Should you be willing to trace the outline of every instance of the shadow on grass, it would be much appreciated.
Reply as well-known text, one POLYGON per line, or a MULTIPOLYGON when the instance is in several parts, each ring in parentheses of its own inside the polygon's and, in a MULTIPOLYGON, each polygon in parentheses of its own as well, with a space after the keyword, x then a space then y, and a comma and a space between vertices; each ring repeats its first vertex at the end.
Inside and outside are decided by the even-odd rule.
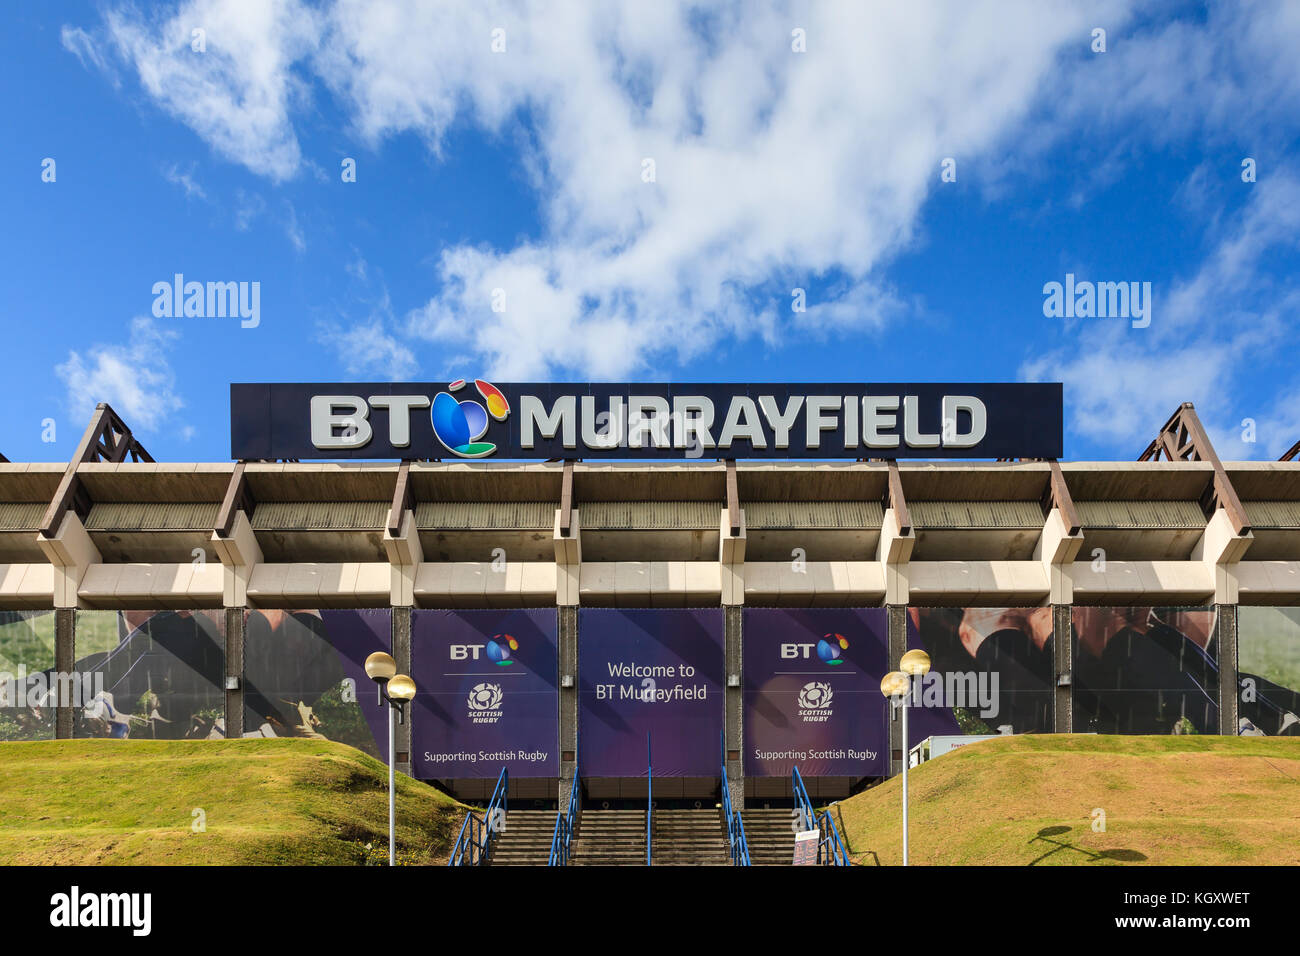
POLYGON ((1097 862, 1107 860, 1122 862, 1141 862, 1148 859, 1146 855, 1136 850, 1116 848, 1098 852, 1089 850, 1065 841, 1054 839, 1072 831, 1070 826, 1054 826, 1041 829, 1028 843, 1032 844, 1039 841, 1052 845, 1051 849, 1028 864, 1030 866, 1036 865, 1051 856, 1064 850, 1074 851, 1083 854, 1090 859, 1086 862, 1097 862))

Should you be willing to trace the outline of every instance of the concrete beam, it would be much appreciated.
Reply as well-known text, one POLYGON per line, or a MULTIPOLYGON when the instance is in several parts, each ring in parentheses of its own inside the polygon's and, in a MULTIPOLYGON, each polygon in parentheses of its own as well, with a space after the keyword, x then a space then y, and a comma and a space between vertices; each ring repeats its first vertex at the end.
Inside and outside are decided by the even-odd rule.
POLYGON ((96 564, 87 569, 78 591, 81 606, 91 608, 126 608, 159 607, 177 610, 223 606, 225 568, 219 564, 184 562, 180 563, 152 563, 96 564))
POLYGON ((913 562, 907 567, 910 590, 910 603, 924 606, 935 605, 959 606, 965 604, 988 606, 1038 605, 1045 602, 1049 591, 1049 576, 1042 562, 1032 561, 953 561, 913 562))
POLYGON ((222 534, 220 530, 214 530, 211 541, 224 569, 223 582, 223 598, 226 607, 243 607, 248 605, 247 591, 254 569, 263 562, 263 554, 246 512, 238 509, 232 519, 229 534, 222 534))
POLYGON ((382 606, 391 595, 391 566, 386 562, 357 562, 323 563, 262 563, 254 566, 248 580, 246 595, 249 606, 276 608, 358 607, 382 606))
POLYGON ((423 607, 533 607, 554 603, 557 593, 557 566, 549 562, 527 562, 515 561, 507 563, 504 570, 495 570, 491 562, 422 562, 417 568, 413 592, 415 605, 423 607))
POLYGON ((78 594, 83 577, 91 566, 103 562, 100 553, 90 537, 76 512, 70 510, 64 512, 57 531, 52 536, 38 535, 37 543, 54 569, 53 588, 54 608, 76 608, 78 604, 78 594))
POLYGON ((719 554, 721 593, 721 603, 728 606, 745 604, 745 556, 747 536, 743 509, 736 508, 736 515, 732 514, 730 508, 721 509, 720 523, 719 554))
POLYGON ((1244 561, 1234 567, 1239 603, 1254 605, 1278 604, 1293 605, 1300 602, 1300 561, 1244 561))
POLYGON ((1237 566, 1254 540, 1253 531, 1247 530, 1245 534, 1238 534, 1227 510, 1221 507, 1213 513, 1192 552, 1192 560, 1203 562, 1214 574, 1215 604, 1235 604, 1238 600, 1238 585, 1237 566))
POLYGON ((1095 564, 1089 561, 1076 561, 1070 569, 1075 604, 1101 605, 1105 604, 1170 605, 1183 602, 1194 603, 1210 603, 1215 592, 1215 572, 1202 561, 1111 561, 1095 564))
POLYGON ((15 563, 11 564, 0 564, 0 609, 47 609, 53 606, 55 568, 47 563, 15 563))
MULTIPOLYGON (((385 528, 383 542, 390 564, 390 603, 395 607, 409 607, 414 605, 414 587, 417 570, 424 557, 413 510, 406 510, 399 522, 400 529, 398 535, 393 535, 390 528, 385 528)), ((390 523, 396 519, 390 517, 390 523)))
POLYGON ((916 542, 915 528, 911 527, 910 517, 903 516, 891 506, 884 511, 876 559, 881 564, 885 579, 885 603, 891 605, 906 605, 910 598, 910 588, 908 568, 916 542))
POLYGON ((1084 536, 1081 530, 1071 530, 1070 522, 1059 508, 1052 508, 1048 514, 1034 554, 1035 559, 1040 561, 1048 575, 1049 591, 1048 602, 1055 605, 1072 603, 1073 588, 1070 571, 1084 541, 1084 536))
MULTIPOLYGON (((560 508, 556 512, 553 534, 555 554, 555 601, 558 606, 577 606, 580 602, 581 568, 581 522, 579 509, 573 509, 566 515, 564 509, 560 508)), ((571 463, 566 463, 566 474, 572 477, 571 463)))

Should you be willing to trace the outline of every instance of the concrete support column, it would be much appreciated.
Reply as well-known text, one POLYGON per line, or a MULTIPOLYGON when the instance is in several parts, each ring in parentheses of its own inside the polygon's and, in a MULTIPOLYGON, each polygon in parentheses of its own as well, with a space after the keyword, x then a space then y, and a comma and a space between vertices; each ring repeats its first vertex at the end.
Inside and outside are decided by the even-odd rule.
MULTIPOLYGON (((391 609, 391 633, 392 653, 398 673, 410 675, 411 670, 411 622, 412 608, 408 606, 396 606, 391 609)), ((396 770, 409 776, 412 774, 411 749, 411 708, 407 707, 405 720, 396 726, 395 754, 394 763, 396 770)))
POLYGON ((724 731, 726 768, 731 802, 734 809, 744 808, 745 779, 744 775, 743 702, 743 608, 739 606, 725 606, 724 610, 725 669, 726 685, 724 693, 724 731), (740 679, 734 687, 730 678, 734 675, 740 679))
POLYGON ((1238 643, 1238 604, 1216 604, 1216 631, 1215 641, 1219 671, 1219 733, 1226 735, 1237 735, 1239 730, 1238 643))
POLYGON ((577 620, 579 609, 575 606, 557 607, 557 620, 560 685, 558 697, 559 727, 560 777, 558 783, 558 805, 561 810, 567 807, 575 769, 579 756, 578 723, 579 698, 578 691, 578 660, 579 650, 577 620))
POLYGON ((244 705, 243 672, 246 608, 240 607, 225 608, 225 676, 238 679, 238 689, 226 689, 226 739, 240 739, 244 732, 244 705))
POLYGON ((1053 604, 1053 631, 1055 688, 1054 701, 1054 729, 1056 733, 1069 733, 1072 729, 1073 664, 1073 636, 1071 620, 1072 604, 1053 604))
MULTIPOLYGON (((55 672, 65 674, 71 674, 75 667, 75 609, 69 608, 55 609, 55 672)), ((62 704, 56 707, 55 734, 56 739, 70 739, 73 735, 73 723, 74 709, 68 701, 66 706, 62 704)))
MULTIPOLYGON (((888 624, 888 666, 891 671, 899 669, 901 658, 907 650, 907 606, 903 604, 891 604, 887 606, 888 624)), ((889 771, 891 776, 901 772, 906 755, 903 751, 901 714, 890 706, 889 741, 890 754, 889 771)))

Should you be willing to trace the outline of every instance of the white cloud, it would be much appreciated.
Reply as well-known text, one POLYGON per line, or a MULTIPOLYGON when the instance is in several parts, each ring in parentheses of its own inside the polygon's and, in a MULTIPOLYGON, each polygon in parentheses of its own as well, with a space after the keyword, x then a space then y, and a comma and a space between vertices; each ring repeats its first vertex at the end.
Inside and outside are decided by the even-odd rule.
POLYGON ((163 168, 164 178, 169 182, 182 188, 188 198, 196 197, 200 199, 206 199, 206 194, 203 188, 193 177, 194 168, 192 164, 188 171, 182 171, 177 164, 172 164, 163 168))
MULTIPOLYGON (((1239 213, 1225 221, 1217 244, 1191 274, 1166 288, 1155 285, 1150 328, 1135 329, 1122 319, 1080 319, 1061 330, 1071 344, 1025 362, 1020 373, 1029 380, 1059 380, 1065 382, 1067 415, 1077 432, 1108 447, 1134 446, 1138 452, 1182 401, 1193 401, 1214 442, 1222 441, 1220 457, 1251 458, 1284 451, 1291 441, 1285 422, 1296 415, 1286 396, 1262 410, 1243 410, 1239 397, 1259 370, 1295 352, 1296 317, 1300 312, 1300 284, 1287 276, 1275 281, 1261 264, 1278 249, 1300 249, 1300 179, 1277 176, 1250 186, 1250 199, 1239 213), (1253 446, 1239 441, 1242 415, 1269 422, 1253 446)), ((1285 366, 1280 372, 1300 389, 1300 376, 1285 366)))
POLYGON ((67 361, 55 367, 55 372, 67 387, 67 402, 70 414, 77 420, 88 420, 97 402, 107 402, 135 431, 157 431, 184 405, 176 391, 176 382, 167 354, 179 333, 161 328, 151 318, 139 317, 132 321, 128 344, 96 344, 84 352, 70 351, 67 361))
POLYGON ((344 328, 337 325, 326 325, 321 328, 319 337, 322 342, 335 348, 342 366, 349 375, 375 375, 388 381, 400 381, 408 378, 416 371, 417 363, 410 349, 390 333, 382 321, 373 317, 367 321, 344 328))
POLYGON ((306 242, 304 234, 299 225, 296 211, 292 203, 285 201, 286 215, 283 223, 286 235, 297 252, 301 255, 306 249, 306 242))
POLYGON ((338 0, 316 16, 285 0, 241 21, 242 4, 192 0, 175 18, 152 28, 124 14, 110 14, 109 30, 153 97, 227 155, 274 179, 286 178, 301 165, 292 119, 299 74, 313 72, 348 109, 358 132, 373 145, 388 136, 413 131, 437 151, 448 126, 462 117, 495 132, 526 112, 535 144, 520 164, 529 171, 544 220, 544 239, 507 248, 451 247, 439 261, 442 286, 407 322, 409 332, 476 352, 486 374, 543 376, 561 369, 614 377, 702 354, 722 338, 755 335, 775 344, 792 328, 818 323, 845 331, 871 331, 901 305, 875 294, 889 287, 879 273, 912 238, 915 218, 938 180, 938 162, 948 155, 970 162, 1023 119, 1067 47, 1081 46, 1096 15, 1118 25, 1126 19, 1119 0, 1084 14, 1083 6, 995 1, 901 8, 818 3, 793 11, 779 4, 566 4, 494 1, 448 5, 379 0, 338 0), (207 65, 188 51, 189 25, 208 22, 209 56, 236 20, 248 43, 207 65), (792 316, 787 291, 833 273, 844 277, 841 294, 792 316), (791 51, 791 30, 806 30, 807 53, 791 51), (506 53, 492 52, 492 30, 505 30, 506 53), (493 289, 506 292, 506 311, 491 310, 493 289), (655 160, 656 182, 641 179, 645 158, 655 160))
POLYGON ((325 321, 318 323, 317 340, 334 349, 343 368, 349 375, 372 376, 396 382, 416 373, 417 363, 412 349, 392 332, 393 319, 389 294, 380 281, 380 290, 368 298, 364 291, 370 287, 365 274, 365 261, 359 257, 356 261, 360 271, 354 271, 353 264, 346 264, 345 268, 361 288, 354 294, 357 301, 367 305, 369 309, 367 317, 358 321, 325 321))
POLYGON ((104 73, 112 82, 115 87, 120 87, 120 81, 112 64, 104 54, 103 39, 95 36, 81 28, 64 26, 61 31, 61 42, 64 48, 78 57, 84 67, 92 67, 104 73))
MULTIPOLYGON (((528 129, 520 164, 535 192, 542 221, 541 238, 497 248, 461 244, 442 250, 429 300, 400 323, 369 317, 351 334, 335 328, 331 340, 366 367, 410 368, 409 337, 478 363, 477 373, 536 379, 565 371, 612 379, 701 355, 721 340, 751 336, 775 346, 794 330, 871 334, 919 305, 897 297, 884 272, 898 253, 914 245, 922 206, 939 191, 938 163, 948 156, 991 197, 1009 194, 1048 151, 1066 145, 1095 172, 1057 200, 1084 206, 1091 192, 1121 176, 1134 152, 1194 137, 1236 155, 1292 128, 1300 97, 1300 3, 1272 2, 1213 6, 1205 17, 1132 18, 1129 1, 1042 4, 1031 0, 902 5, 717 3, 590 4, 511 0, 436 5, 405 0, 335 0, 316 12, 296 0, 189 0, 169 19, 150 21, 121 8, 106 15, 104 32, 150 96, 224 155, 275 181, 317 164, 302 157, 294 124, 314 79, 333 93, 368 146, 411 132, 437 152, 450 125, 467 121, 493 133, 528 129), (827 275, 838 279, 803 315, 789 312, 789 289, 824 285, 827 275), (1110 52, 1089 53, 1090 31, 1104 24, 1110 52), (192 26, 207 28, 207 54, 190 51, 192 26), (793 28, 806 31, 807 53, 791 52, 793 28), (491 51, 496 28, 505 30, 506 52, 491 51), (655 163, 655 183, 641 179, 646 158, 655 163)), ((1210 214, 1213 255, 1156 297, 1157 319, 1146 333, 1097 325, 1079 328, 1076 346, 1025 363, 1025 374, 1066 376, 1079 427, 1092 436, 1136 440, 1177 401, 1199 395, 1213 414, 1228 415, 1227 398, 1210 384, 1295 322, 1258 292, 1257 250, 1278 245, 1294 223, 1254 202, 1249 213, 1226 227, 1210 214)), ((68 28, 64 46, 105 70, 93 36, 68 28)), ((1194 210, 1223 203, 1204 189, 1205 172, 1179 198, 1194 210)), ((256 198, 236 219, 242 229, 263 206, 256 198)), ((1262 155, 1260 168, 1273 176, 1280 157, 1262 155)), ((1295 201, 1274 175, 1274 200, 1295 201)))
MULTIPOLYGON (((315 12, 296 0, 190 0, 171 19, 147 19, 131 6, 108 11, 103 34, 121 58, 133 66, 145 91, 167 111, 188 125, 216 151, 277 182, 295 174, 302 155, 289 118, 291 110, 307 98, 307 87, 291 70, 293 62, 315 47, 319 38, 315 12), (202 50, 196 50, 195 30, 202 30, 202 50)), ((85 61, 87 49, 96 50, 103 39, 65 32, 64 43, 85 61)), ((93 61, 102 66, 102 54, 93 61)))

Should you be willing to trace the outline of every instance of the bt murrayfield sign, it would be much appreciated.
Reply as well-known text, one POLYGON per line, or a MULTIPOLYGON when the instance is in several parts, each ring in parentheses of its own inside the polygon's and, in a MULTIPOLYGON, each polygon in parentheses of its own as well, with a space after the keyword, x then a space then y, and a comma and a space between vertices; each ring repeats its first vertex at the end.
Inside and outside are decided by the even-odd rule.
POLYGON ((232 457, 236 459, 454 459, 913 458, 1060 458, 1062 453, 1062 387, 1060 383, 774 384, 492 384, 482 379, 449 383, 317 383, 231 384, 232 457))

